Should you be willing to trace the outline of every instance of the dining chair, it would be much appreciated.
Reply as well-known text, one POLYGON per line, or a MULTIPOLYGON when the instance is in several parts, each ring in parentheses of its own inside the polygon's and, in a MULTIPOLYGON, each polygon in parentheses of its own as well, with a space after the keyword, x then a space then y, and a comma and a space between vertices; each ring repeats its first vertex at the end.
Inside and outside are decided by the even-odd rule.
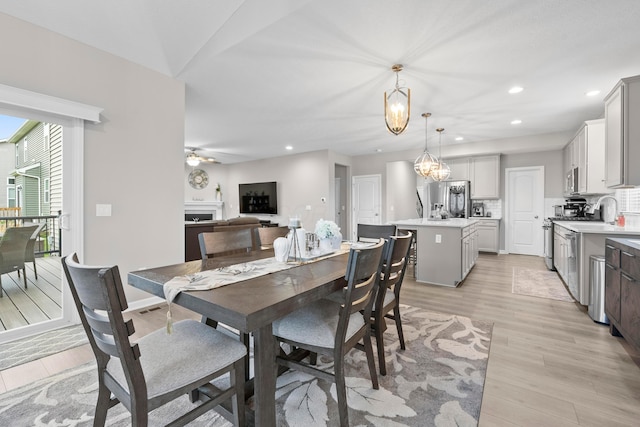
POLYGON ((375 241, 381 238, 387 239, 388 237, 396 234, 396 225, 385 225, 363 224, 357 224, 357 241, 375 241))
POLYGON ((370 319, 373 301, 372 297, 380 274, 384 240, 380 239, 377 243, 360 249, 354 246, 350 250, 346 273, 344 279, 345 285, 342 291, 333 293, 331 297, 319 300, 287 315, 273 322, 273 333, 278 342, 288 344, 295 350, 288 354, 282 352, 277 358, 277 363, 291 369, 297 369, 325 380, 335 382, 337 395, 340 422, 341 426, 349 426, 344 364, 347 352, 354 348, 365 351, 373 389, 379 389, 370 331, 370 319), (334 374, 320 370, 313 366, 316 354, 332 356, 334 361, 334 374), (307 363, 298 359, 299 349, 311 352, 311 362, 307 363))
POLYGON ((22 270, 25 289, 27 288, 27 281, 25 265, 25 254, 28 242, 31 237, 38 227, 37 225, 22 227, 11 227, 6 229, 0 241, 0 297, 3 297, 3 291, 1 277, 2 274, 18 271, 22 270))
POLYGON ((409 260, 414 234, 408 231, 405 235, 389 236, 383 257, 383 265, 371 315, 372 333, 376 338, 380 375, 386 375, 386 369, 383 334, 387 327, 385 319, 391 319, 395 322, 401 350, 406 350, 401 320, 399 303, 400 299, 400 290, 409 260))
POLYGON ((258 234, 259 240, 259 244, 262 249, 269 249, 273 248, 273 243, 277 238, 282 237, 286 237, 290 230, 287 226, 280 226, 278 227, 263 227, 255 228, 258 234))
POLYGON ((148 412, 188 393, 194 403, 198 398, 202 398, 202 403, 173 421, 170 425, 184 425, 214 408, 237 426, 245 426, 244 389, 244 367, 243 360, 247 349, 239 342, 196 320, 185 320, 175 323, 171 335, 164 328, 144 336, 133 344, 129 338, 135 331, 132 320, 125 321, 122 314, 127 305, 118 267, 93 267, 79 264, 77 256, 73 254, 62 259, 63 268, 80 317, 97 362, 98 376, 98 398, 95 411, 94 426, 105 426, 108 409, 121 402, 130 413, 132 426, 148 426, 148 412), (228 373, 230 386, 222 390, 217 389, 209 382, 228 373), (231 398, 232 413, 218 406, 231 398))
POLYGON ((244 228, 231 231, 205 232, 198 234, 201 256, 203 260, 211 257, 227 255, 235 253, 248 252, 253 250, 257 250, 258 246, 256 242, 251 228, 244 228))

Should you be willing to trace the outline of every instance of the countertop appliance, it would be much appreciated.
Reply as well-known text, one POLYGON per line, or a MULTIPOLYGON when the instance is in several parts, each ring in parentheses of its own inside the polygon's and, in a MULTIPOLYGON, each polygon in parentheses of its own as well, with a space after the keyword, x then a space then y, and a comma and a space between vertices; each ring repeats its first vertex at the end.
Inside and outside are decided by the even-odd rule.
POLYGON ((450 218, 468 218, 471 216, 470 185, 470 181, 444 181, 440 182, 431 182, 426 184, 424 188, 424 199, 426 208, 424 214, 424 218, 431 218, 435 215, 433 211, 441 207, 446 210, 450 218))

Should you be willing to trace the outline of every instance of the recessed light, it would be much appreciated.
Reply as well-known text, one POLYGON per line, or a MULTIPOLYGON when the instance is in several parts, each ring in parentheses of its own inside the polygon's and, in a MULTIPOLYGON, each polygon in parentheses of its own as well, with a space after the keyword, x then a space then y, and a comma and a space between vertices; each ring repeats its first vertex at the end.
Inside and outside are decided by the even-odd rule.
POLYGON ((284 148, 287 150, 292 150, 293 148, 293 147, 289 145, 284 148))
POLYGON ((518 86, 513 86, 515 87, 510 88, 508 92, 510 94, 515 94, 519 93, 523 91, 523 88, 518 86))
POLYGON ((600 92, 600 90, 592 90, 587 92, 586 91, 586 96, 592 97, 598 95, 600 92))
POLYGON ((455 139, 456 141, 460 141, 464 140, 464 138, 460 136, 461 137, 456 137, 455 139))
POLYGON ((379 153, 383 151, 382 150, 381 148, 377 148, 375 151, 379 153))
POLYGON ((522 120, 518 119, 514 119, 516 120, 512 120, 511 123, 513 125, 517 125, 522 123, 522 120))

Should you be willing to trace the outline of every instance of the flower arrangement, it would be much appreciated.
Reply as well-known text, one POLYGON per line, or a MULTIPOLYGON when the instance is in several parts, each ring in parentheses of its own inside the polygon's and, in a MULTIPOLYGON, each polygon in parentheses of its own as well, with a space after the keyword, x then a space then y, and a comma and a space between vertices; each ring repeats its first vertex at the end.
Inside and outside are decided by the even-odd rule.
POLYGON ((340 233, 340 229, 335 222, 321 219, 317 221, 315 228, 315 234, 321 239, 325 239, 330 238, 336 236, 340 233))
POLYGON ((218 193, 221 193, 221 187, 219 183, 218 183, 216 188, 216 192, 218 193))

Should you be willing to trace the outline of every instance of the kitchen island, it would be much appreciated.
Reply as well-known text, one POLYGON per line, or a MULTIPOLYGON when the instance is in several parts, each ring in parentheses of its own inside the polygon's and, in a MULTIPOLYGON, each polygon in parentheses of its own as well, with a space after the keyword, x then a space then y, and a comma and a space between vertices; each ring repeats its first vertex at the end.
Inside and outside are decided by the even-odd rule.
POLYGON ((475 264, 478 255, 477 220, 457 218, 442 220, 436 220, 419 218, 406 220, 393 221, 389 223, 396 225, 399 230, 410 230, 415 232, 417 245, 416 262, 416 281, 444 286, 456 287, 463 281, 475 264))

